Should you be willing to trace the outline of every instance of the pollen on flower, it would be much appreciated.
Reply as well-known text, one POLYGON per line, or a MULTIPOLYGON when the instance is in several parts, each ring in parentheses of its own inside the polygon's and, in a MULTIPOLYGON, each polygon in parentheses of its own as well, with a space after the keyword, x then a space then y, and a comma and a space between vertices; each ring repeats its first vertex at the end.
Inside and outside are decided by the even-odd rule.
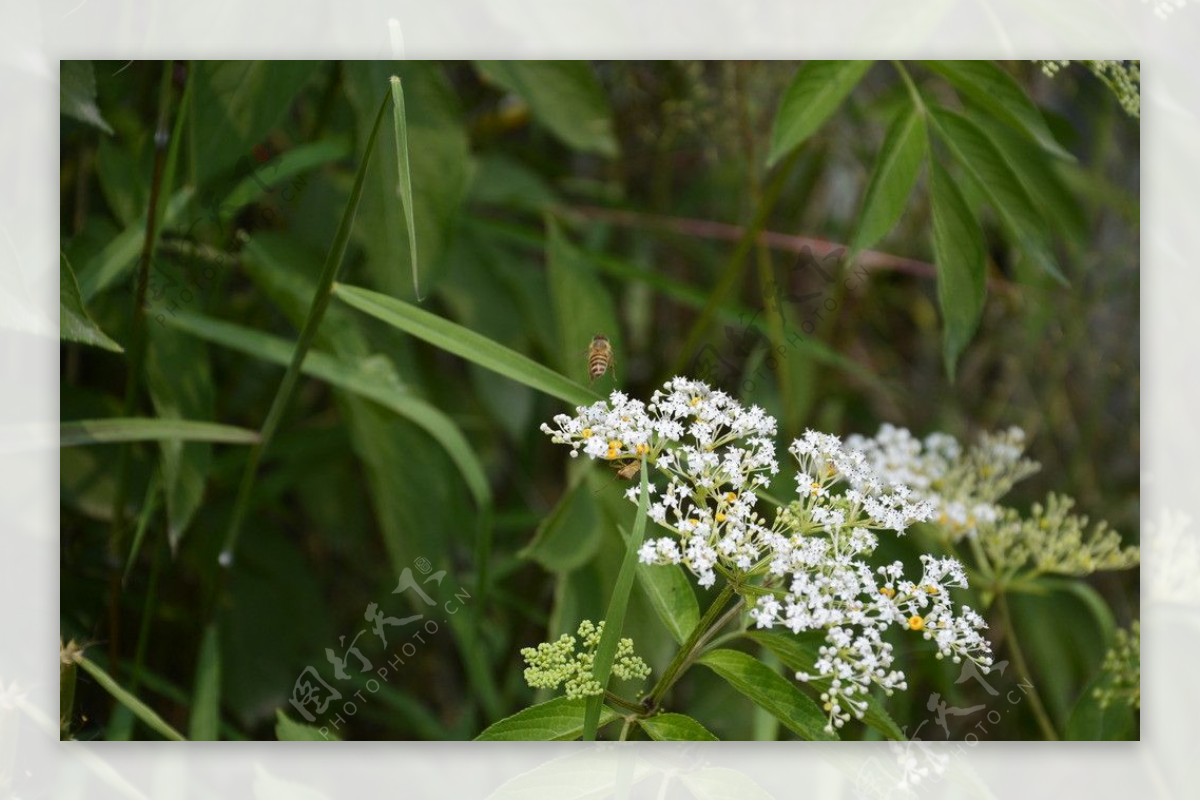
POLYGON ((649 451, 649 447, 645 444, 639 444, 636 448, 637 455, 644 455, 649 451))
POLYGON ((728 502, 734 502, 737 498, 736 493, 732 492, 728 492, 725 497, 728 502))
POLYGON ((912 615, 907 622, 910 630, 919 631, 925 628, 925 620, 919 615, 912 615))
POLYGON ((895 588, 888 587, 884 587, 879 590, 880 594, 888 598, 894 598, 896 594, 895 588))
POLYGON ((723 512, 718 512, 715 516, 715 520, 719 523, 723 522, 727 519, 727 515, 723 512))
POLYGON ((586 439, 592 435, 592 431, 591 428, 584 428, 581 433, 581 436, 586 439))

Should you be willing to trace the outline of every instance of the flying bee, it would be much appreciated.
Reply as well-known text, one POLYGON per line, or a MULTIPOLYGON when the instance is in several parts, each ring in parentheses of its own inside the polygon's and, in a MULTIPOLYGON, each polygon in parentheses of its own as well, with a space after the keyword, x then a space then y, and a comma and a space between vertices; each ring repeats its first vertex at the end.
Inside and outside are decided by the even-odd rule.
POLYGON ((615 379, 615 362, 614 351, 608 337, 602 334, 596 334, 593 338, 587 351, 587 359, 589 378, 589 384, 612 369, 615 379))

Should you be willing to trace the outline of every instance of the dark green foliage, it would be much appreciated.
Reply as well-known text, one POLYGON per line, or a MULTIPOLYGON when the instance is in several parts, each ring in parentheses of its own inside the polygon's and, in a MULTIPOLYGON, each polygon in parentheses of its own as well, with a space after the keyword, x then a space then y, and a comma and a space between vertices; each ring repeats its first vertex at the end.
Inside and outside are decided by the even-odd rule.
MULTIPOLYGON (((819 684, 794 680, 822 644, 819 635, 747 630, 744 615, 703 641, 653 708, 641 698, 703 630, 721 585, 704 591, 683 568, 636 565, 628 547, 665 533, 622 495, 641 481, 553 446, 538 425, 617 390, 642 399, 677 372, 705 380, 779 418, 781 446, 808 428, 873 434, 882 421, 960 437, 1018 424, 1044 471, 1014 490, 1013 506, 1062 491, 1136 543, 1138 498, 1138 125, 1104 92, 1073 93, 1029 63, 439 62, 137 62, 118 72, 62 62, 61 336, 62 640, 91 646, 62 670, 63 737, 318 739, 578 739, 595 726, 601 739, 827 738, 819 684), (607 701, 568 700, 526 687, 520 650, 610 615, 618 622, 598 657, 611 662, 616 636, 629 637, 654 672, 645 686, 613 680, 607 701), (135 278, 150 244, 144 359, 133 358, 135 278), (585 351, 598 332, 614 344, 616 369, 589 384, 585 351), (153 177, 159 116, 167 137, 157 187, 153 177), (222 562, 232 521, 241 520, 235 560, 222 562), (305 686, 338 701, 293 704, 305 686), (147 206, 157 197, 158 218, 147 244, 147 206)), ((1014 631, 1057 734, 1075 739, 1137 738, 1136 712, 1098 706, 1090 695, 1114 629, 1139 616, 1137 570, 1092 580, 1042 579, 1008 592, 1014 631)), ((986 739, 1035 739, 1045 734, 1027 705, 996 701, 1022 683, 1015 665, 990 678, 996 697, 911 639, 896 643, 910 691, 871 698, 865 719, 836 730, 839 739, 942 738, 928 699, 965 709, 982 703, 1002 714, 986 739)), ((906 562, 949 546, 920 529, 881 546, 880 555, 906 562)), ((987 587, 963 598, 988 616, 999 660, 1009 659, 1009 637, 987 587)), ((960 739, 977 718, 949 718, 945 735, 960 739)), ((771 493, 794 492, 786 468, 771 493)))

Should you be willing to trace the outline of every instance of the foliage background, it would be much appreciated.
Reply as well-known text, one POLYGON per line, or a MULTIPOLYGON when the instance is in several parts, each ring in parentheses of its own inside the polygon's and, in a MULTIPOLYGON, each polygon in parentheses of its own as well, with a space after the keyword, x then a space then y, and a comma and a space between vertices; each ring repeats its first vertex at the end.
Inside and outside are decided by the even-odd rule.
MULTIPOLYGON (((786 436, 810 426, 838 433, 871 432, 885 419, 923 434, 939 428, 960 436, 1013 424, 1023 426, 1043 470, 1008 499, 1020 507, 1052 490, 1074 493, 1082 510, 1136 539, 1138 486, 1138 128, 1100 83, 1080 69, 1047 80, 1033 64, 1005 64, 1077 162, 1030 162, 1054 181, 1038 196, 1068 287, 1032 269, 969 181, 961 185, 987 234, 990 290, 979 328, 950 379, 944 371, 925 172, 899 223, 877 247, 892 256, 858 291, 842 293, 796 263, 795 241, 772 237, 773 248, 743 248, 715 223, 752 226, 764 195, 779 191, 761 230, 834 242, 850 241, 874 162, 906 90, 890 64, 874 64, 844 103, 781 167, 765 168, 772 122, 795 62, 542 64, 207 62, 171 66, 173 124, 181 117, 177 168, 162 190, 180 209, 163 221, 151 291, 164 324, 151 320, 140 413, 260 427, 282 374, 253 332, 295 340, 389 74, 405 81, 424 307, 582 381, 587 338, 601 330, 616 340, 619 387, 642 397, 710 345, 737 366, 728 388, 779 416, 786 436), (785 297, 836 302, 819 321, 800 302, 787 305, 788 331, 814 329, 827 350, 790 347, 781 372, 766 366, 764 340, 746 337, 743 312, 764 309, 763 263, 785 297), (685 348, 698 308, 722 276, 747 264, 717 322, 685 348), (237 324, 219 340, 205 320, 237 324)), ((371 383, 435 406, 461 430, 488 479, 483 509, 448 453, 420 426, 356 392, 306 377, 266 458, 232 570, 217 565, 246 453, 241 447, 198 444, 133 447, 123 507, 133 529, 156 474, 167 492, 146 516, 145 539, 122 584, 129 549, 113 552, 110 521, 120 478, 118 445, 62 450, 62 638, 95 643, 88 653, 178 728, 195 736, 270 738, 298 672, 360 629, 366 604, 389 605, 399 572, 421 556, 477 595, 340 733, 350 738, 470 738, 495 718, 531 702, 516 651, 601 616, 621 552, 611 522, 632 510, 612 502, 620 488, 598 469, 582 477, 536 428, 564 405, 333 303, 316 346, 371 383)), ((61 243, 93 320, 118 343, 129 343, 135 247, 149 197, 163 64, 94 64, 95 120, 62 117, 61 243)), ((1086 607, 1066 596, 1029 600, 1019 619, 1040 685, 1060 722, 1099 666, 1105 645, 1086 607)), ((413 300, 405 226, 395 195, 394 151, 377 149, 342 280, 413 300)), ((121 354, 63 342, 61 415, 64 421, 119 416, 127 362, 121 354)), ((787 736, 704 671, 693 671, 673 701, 724 738, 787 736)), ((975 701, 944 667, 916 652, 902 654, 912 689, 888 702, 900 724, 927 719, 924 700, 935 690, 964 707, 975 701)), ((79 739, 153 737, 96 685, 80 680, 69 732, 79 739)), ((627 629, 657 669, 670 657, 669 637, 636 593, 627 629)), ((1121 623, 1137 617, 1136 571, 1091 580, 1121 623)), ((953 107, 964 101, 934 70, 909 66, 923 93, 953 107)), ((1005 715, 988 737, 1026 739, 1039 735, 1020 710, 1005 715)))

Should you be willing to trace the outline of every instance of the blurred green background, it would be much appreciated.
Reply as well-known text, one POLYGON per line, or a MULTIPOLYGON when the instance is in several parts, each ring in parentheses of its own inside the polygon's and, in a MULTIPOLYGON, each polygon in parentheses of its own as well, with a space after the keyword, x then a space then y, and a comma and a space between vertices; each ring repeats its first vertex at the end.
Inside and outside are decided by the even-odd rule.
MULTIPOLYGON (((874 63, 838 109, 790 155, 767 167, 773 121, 798 62, 63 62, 60 246, 95 326, 126 347, 131 340, 136 268, 154 183, 156 129, 170 138, 148 294, 146 358, 126 415, 128 355, 64 340, 61 352, 61 420, 130 416, 210 420, 257 430, 264 421, 309 305, 390 75, 404 82, 423 307, 586 384, 587 342, 600 331, 615 343, 616 371, 593 386, 644 397, 674 373, 701 376, 779 418, 781 444, 810 427, 839 434, 872 433, 884 422, 971 439, 980 431, 1020 425, 1042 470, 1007 498, 1021 509, 1053 490, 1076 496, 1079 510, 1137 540, 1139 464, 1139 128, 1102 83, 1082 68, 1047 78, 1033 62, 1000 64, 1037 105, 1056 139, 1076 160, 1031 155, 1019 164, 1067 284, 1035 268, 974 183, 939 150, 986 235, 988 295, 977 332, 947 376, 930 235, 929 171, 924 169, 897 225, 853 265, 836 255, 852 238, 886 130, 909 94, 893 64, 874 63), (767 298, 779 299, 782 357, 772 358, 767 298)), ((61 459, 61 632, 181 732, 199 738, 272 738, 301 671, 311 665, 347 697, 363 692, 354 713, 332 728, 339 701, 313 723, 347 739, 465 739, 536 698, 523 682, 518 651, 602 616, 622 552, 615 528, 633 517, 611 472, 573 462, 536 427, 568 406, 360 314, 334 299, 314 345, 345 381, 305 374, 261 466, 232 568, 218 566, 247 452, 245 446, 179 442, 63 448, 61 459), (439 607, 457 594, 466 599, 372 691, 351 656, 348 681, 336 681, 325 649, 342 655, 354 638, 377 672, 417 628, 389 628, 384 648, 363 616, 370 603, 396 620, 433 611, 415 591, 393 593, 404 572, 445 576, 423 586, 439 607), (455 456, 429 432, 431 415, 470 444, 455 456)), ((1059 724, 1098 669, 1105 648, 1083 603, 1068 593, 1023 600, 1019 624, 1037 681, 1059 724)), ((340 280, 415 302, 391 133, 380 133, 340 280)), ((691 671, 670 702, 726 739, 788 736, 706 671, 691 671)), ((977 684, 953 684, 959 673, 916 647, 897 651, 911 688, 886 704, 901 726, 920 726, 932 691, 963 708, 987 700, 977 684)), ((64 732, 81 740, 158 737, 82 675, 64 732)), ((671 657, 674 644, 636 591, 626 628, 656 671, 671 657)), ((1089 578, 1123 626, 1139 614, 1136 570, 1089 578)), ((923 96, 952 108, 981 111, 934 67, 905 65, 923 96)), ((985 739, 1031 739, 1040 735, 1026 709, 1005 707, 985 739)), ((931 548, 918 534, 881 551, 907 558, 931 548)), ((960 739, 976 721, 951 717, 949 737, 960 739)), ((996 122, 996 140, 1025 150, 996 122)), ((936 723, 919 736, 941 738, 936 723)))

